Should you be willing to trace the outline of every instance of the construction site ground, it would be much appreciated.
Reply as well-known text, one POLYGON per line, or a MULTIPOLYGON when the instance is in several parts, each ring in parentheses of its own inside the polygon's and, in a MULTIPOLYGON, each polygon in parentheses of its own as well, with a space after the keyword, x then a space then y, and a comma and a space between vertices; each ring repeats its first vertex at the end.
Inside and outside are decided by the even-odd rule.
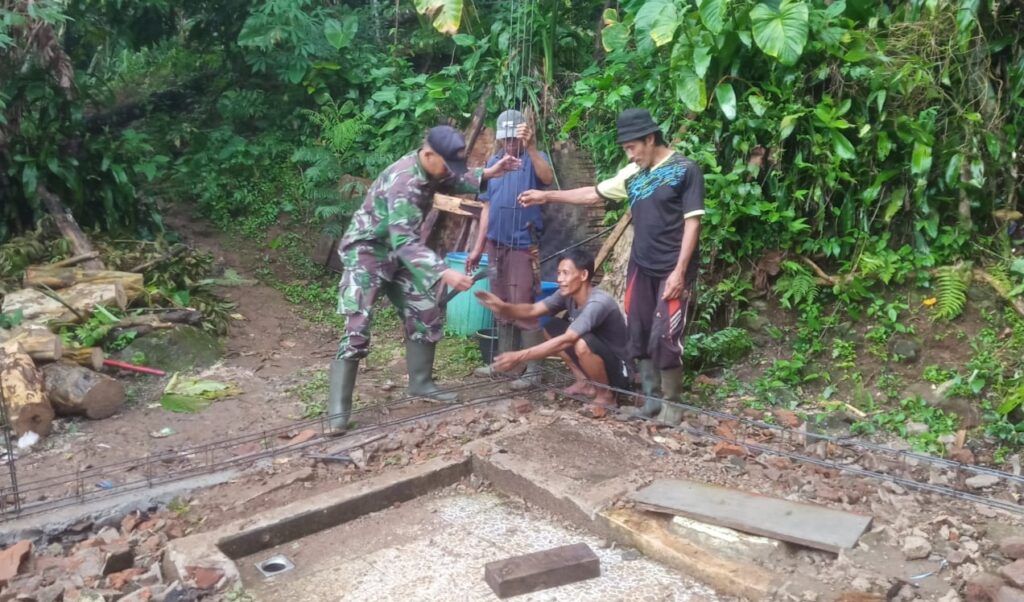
MULTIPOLYGON (((472 365, 445 366, 444 379, 473 385, 462 398, 490 395, 493 401, 451 409, 419 401, 386 406, 404 396, 404 361, 400 354, 374 356, 361 368, 357 391, 361 406, 376 406, 357 415, 348 462, 324 462, 308 456, 333 450, 342 442, 323 438, 314 426, 288 427, 301 419, 304 403, 298 392, 333 358, 338 339, 333 327, 308 320, 272 286, 257 284, 222 289, 240 314, 226 340, 224 359, 209 374, 238 384, 243 392, 195 414, 172 414, 156 404, 163 382, 147 377, 133 378, 133 402, 118 416, 97 422, 61 420, 56 434, 17 459, 20 480, 35 480, 272 429, 283 429, 254 447, 248 443, 222 452, 242 457, 273 445, 282 451, 235 467, 223 483, 176 494, 172 504, 139 496, 138 512, 54 522, 41 515, 2 531, 5 545, 34 534, 33 554, 0 595, 0 599, 77 600, 186 600, 204 596, 232 600, 402 599, 494 599, 482 579, 484 562, 563 543, 588 542, 602 560, 602 578, 522 599, 638 600, 767 599, 794 600, 996 600, 1020 599, 1006 568, 1024 553, 1024 528, 1017 514, 728 443, 645 421, 595 420, 578 415, 579 403, 543 389, 520 397, 504 389, 504 383, 472 379, 472 365), (166 552, 174 542, 238 525, 304 500, 348 490, 386 475, 401 475, 438 461, 458 462, 470 458, 480 463, 470 474, 415 499, 239 559, 240 585, 218 569, 172 574, 166 552), (870 515, 873 523, 854 548, 836 554, 778 542, 708 534, 693 524, 633 508, 629 494, 661 477, 688 479, 870 515), (252 564, 276 551, 290 556, 298 568, 268 581, 257 575, 252 564), (135 561, 120 571, 106 572, 110 546, 129 548, 135 561), (429 413, 431 417, 376 431, 358 441, 359 429, 429 413), (152 436, 169 427, 171 437, 152 436)), ((712 434, 727 434, 856 467, 869 467, 924 483, 962 485, 969 474, 911 461, 896 468, 867 453, 857 453, 693 413, 683 425, 712 434)), ((221 265, 248 277, 274 263, 253 248, 180 215, 170 220, 187 242, 211 251, 221 265)), ((975 492, 1015 499, 1016 489, 1002 484, 975 492)), ((163 470, 184 469, 198 458, 186 456, 164 463, 163 470)), ((395 346, 402 337, 395 331, 380 333, 374 344, 395 346)), ((58 488, 29 503, 69 495, 58 488)))

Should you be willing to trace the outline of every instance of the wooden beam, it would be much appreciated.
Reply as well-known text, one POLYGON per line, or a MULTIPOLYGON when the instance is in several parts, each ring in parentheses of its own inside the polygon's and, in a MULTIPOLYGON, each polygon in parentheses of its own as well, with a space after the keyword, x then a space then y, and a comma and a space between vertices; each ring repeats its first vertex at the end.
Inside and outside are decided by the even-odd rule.
MULTIPOLYGON (((88 238, 81 229, 70 211, 57 196, 40 184, 37 188, 37 193, 44 206, 53 218, 62 235, 70 241, 75 256, 87 255, 96 252, 88 238)), ((99 259, 89 259, 81 263, 84 268, 102 270, 106 268, 99 259)))

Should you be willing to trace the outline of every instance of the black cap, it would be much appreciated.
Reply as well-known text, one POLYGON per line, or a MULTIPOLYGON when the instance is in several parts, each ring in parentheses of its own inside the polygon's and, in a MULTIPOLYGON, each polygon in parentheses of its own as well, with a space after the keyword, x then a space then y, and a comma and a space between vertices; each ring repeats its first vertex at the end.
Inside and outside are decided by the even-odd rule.
POLYGON ((442 125, 429 129, 426 141, 428 146, 434 151, 441 156, 449 170, 457 177, 463 176, 468 170, 466 162, 465 140, 461 132, 450 126, 442 125))
POLYGON ((622 111, 617 119, 617 144, 622 144, 631 141, 641 139, 652 133, 660 132, 659 126, 655 123, 650 114, 647 110, 639 108, 633 108, 622 111))

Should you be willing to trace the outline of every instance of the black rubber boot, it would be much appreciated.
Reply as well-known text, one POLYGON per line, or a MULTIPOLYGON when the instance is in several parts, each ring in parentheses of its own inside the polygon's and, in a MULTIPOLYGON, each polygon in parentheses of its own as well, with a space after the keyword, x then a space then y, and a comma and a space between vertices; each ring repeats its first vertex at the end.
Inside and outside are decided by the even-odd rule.
POLYGON ((436 348, 436 343, 410 340, 406 342, 406 357, 409 380, 408 391, 410 396, 422 397, 444 402, 452 402, 457 400, 457 394, 443 391, 434 383, 432 373, 436 348))
MULTIPOLYGON (((503 353, 520 349, 519 331, 513 324, 498 324, 496 329, 497 333, 497 346, 495 350, 495 357, 503 353)), ((501 373, 493 371, 489 365, 479 367, 474 370, 474 375, 480 377, 504 377, 511 376, 512 374, 501 373)))
POLYGON ((648 418, 652 418, 660 412, 662 408, 662 403, 658 396, 660 388, 660 380, 661 376, 654 366, 653 360, 649 358, 639 360, 639 372, 641 379, 641 386, 644 396, 644 403, 638 414, 648 418))
POLYGON ((330 365, 328 398, 327 403, 327 411, 329 415, 329 426, 331 433, 340 434, 347 430, 352 408, 353 394, 359 362, 354 360, 335 359, 330 365))
MULTIPOLYGON (((512 390, 519 391, 531 389, 542 384, 542 371, 543 357, 542 359, 534 360, 527 362, 526 369, 522 376, 509 385, 512 390)), ((521 339, 521 350, 542 344, 545 340, 544 329, 538 329, 533 331, 520 331, 521 339)))

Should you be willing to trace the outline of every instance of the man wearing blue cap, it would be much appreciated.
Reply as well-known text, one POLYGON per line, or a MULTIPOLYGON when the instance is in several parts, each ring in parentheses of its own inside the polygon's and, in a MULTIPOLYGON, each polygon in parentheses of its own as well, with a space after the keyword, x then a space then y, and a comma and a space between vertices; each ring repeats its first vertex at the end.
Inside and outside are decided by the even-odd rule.
POLYGON ((383 291, 401 315, 405 328, 409 394, 444 401, 453 401, 456 395, 439 390, 432 377, 435 347, 442 334, 441 314, 431 290, 439 280, 456 290, 465 291, 473 285, 470 277, 450 268, 431 250, 420 242, 420 230, 425 214, 432 206, 435 192, 478 192, 483 182, 519 168, 520 160, 510 156, 483 169, 467 170, 464 137, 449 125, 430 129, 421 148, 401 158, 382 172, 370 187, 363 203, 355 213, 338 247, 344 269, 339 288, 339 313, 345 315, 346 323, 336 359, 331 364, 327 407, 332 432, 345 432, 350 417, 353 393, 359 360, 368 354, 373 305, 383 291))
MULTIPOLYGON (((534 133, 521 112, 509 109, 499 115, 496 129, 497 151, 486 165, 491 166, 509 156, 519 158, 523 164, 519 170, 488 181, 486 189, 478 198, 486 203, 481 216, 478 238, 467 260, 467 273, 474 272, 484 252, 488 254, 490 289, 501 301, 512 304, 532 304, 540 288, 539 259, 539 240, 545 226, 540 207, 525 208, 518 205, 518 195, 527 190, 548 187, 553 181, 554 177, 548 156, 538 150, 534 133)), ((545 340, 538 319, 534 317, 512 319, 496 316, 498 331, 498 352, 504 353, 538 345, 545 340)), ((513 390, 526 389, 541 383, 541 358, 528 362, 523 376, 510 384, 513 390)), ((483 366, 474 372, 479 376, 491 375, 490 366, 483 366)))
POLYGON ((691 300, 691 292, 698 273, 700 220, 704 212, 704 177, 695 162, 668 147, 658 126, 647 110, 636 108, 623 111, 617 118, 617 141, 631 162, 614 176, 592 187, 561 191, 530 190, 520 196, 520 203, 530 207, 550 202, 584 205, 602 204, 605 200, 627 201, 633 216, 634 239, 627 271, 627 286, 624 303, 627 319, 629 357, 638 361, 643 390, 647 398, 641 413, 651 418, 661 410, 661 402, 654 396, 659 386, 665 399, 678 401, 682 385, 682 339, 691 300))

